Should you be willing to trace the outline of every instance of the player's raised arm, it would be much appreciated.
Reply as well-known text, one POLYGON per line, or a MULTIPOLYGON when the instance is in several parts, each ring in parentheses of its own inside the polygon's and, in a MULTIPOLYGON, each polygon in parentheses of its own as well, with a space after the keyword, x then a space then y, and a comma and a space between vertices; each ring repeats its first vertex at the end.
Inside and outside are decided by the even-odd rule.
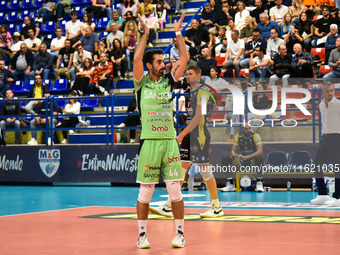
POLYGON ((185 42, 183 37, 180 31, 181 31, 181 27, 186 13, 182 13, 181 18, 177 21, 175 21, 174 29, 175 29, 177 41, 178 41, 178 49, 180 57, 179 60, 174 63, 172 67, 171 72, 176 82, 177 81, 181 78, 181 77, 184 71, 189 60, 189 56, 187 51, 185 42))
POLYGON ((147 25, 144 22, 139 14, 138 13, 138 17, 140 24, 140 29, 144 31, 144 33, 139 42, 137 46, 136 51, 134 57, 133 73, 135 80, 140 81, 142 78, 144 74, 144 70, 143 63, 142 61, 146 46, 147 41, 149 34, 149 29, 147 25))

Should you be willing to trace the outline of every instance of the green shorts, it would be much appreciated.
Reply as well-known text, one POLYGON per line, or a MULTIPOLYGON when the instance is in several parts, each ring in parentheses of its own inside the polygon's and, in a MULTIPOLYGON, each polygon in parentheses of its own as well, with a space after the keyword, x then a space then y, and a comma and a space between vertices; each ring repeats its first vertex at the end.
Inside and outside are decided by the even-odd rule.
POLYGON ((141 144, 138 162, 137 183, 159 183, 160 172, 161 173, 164 181, 169 180, 182 180, 182 171, 179 148, 176 139, 169 139, 165 140, 144 140, 141 144))

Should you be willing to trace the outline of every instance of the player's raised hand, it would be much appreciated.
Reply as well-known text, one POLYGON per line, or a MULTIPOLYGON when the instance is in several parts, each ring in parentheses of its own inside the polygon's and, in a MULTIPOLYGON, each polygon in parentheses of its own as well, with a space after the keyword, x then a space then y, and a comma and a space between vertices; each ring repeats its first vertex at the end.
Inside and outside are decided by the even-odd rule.
POLYGON ((136 15, 138 16, 139 24, 140 22, 141 30, 145 31, 143 32, 145 33, 149 33, 149 27, 147 25, 142 19, 140 15, 141 14, 136 15))
POLYGON ((174 27, 175 31, 180 31, 181 29, 182 24, 185 16, 185 12, 183 13, 182 14, 179 20, 177 22, 175 19, 174 27))

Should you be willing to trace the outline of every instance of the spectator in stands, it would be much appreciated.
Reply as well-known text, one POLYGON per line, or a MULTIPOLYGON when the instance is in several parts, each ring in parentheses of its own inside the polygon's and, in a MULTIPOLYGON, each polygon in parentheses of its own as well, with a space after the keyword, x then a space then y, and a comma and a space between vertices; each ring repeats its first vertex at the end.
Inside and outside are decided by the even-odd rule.
POLYGON ((210 34, 210 41, 208 47, 213 49, 216 52, 213 55, 221 53, 225 53, 227 49, 227 38, 225 34, 226 34, 226 28, 224 27, 219 27, 218 34, 218 36, 217 37, 210 34), (214 44, 212 43, 215 42, 214 44))
POLYGON ((173 37, 172 42, 172 47, 170 49, 169 62, 171 63, 166 64, 166 73, 169 73, 171 70, 173 63, 175 63, 180 57, 178 49, 178 42, 176 37, 173 37))
MULTIPOLYGON (((47 124, 49 126, 49 130, 52 128, 54 129, 57 123, 58 123, 57 116, 53 116, 52 121, 50 118, 51 113, 50 112, 51 106, 53 112, 51 114, 56 115, 61 112, 60 111, 59 107, 56 101, 54 101, 52 107, 51 105, 51 101, 49 100, 46 106, 46 102, 47 100, 42 100, 37 104, 35 112, 35 115, 43 115, 40 117, 37 116, 31 121, 30 126, 31 129, 44 128, 45 128, 47 124)), ((26 144, 32 145, 36 145, 38 144, 37 139, 37 131, 31 131, 32 136, 31 140, 26 144)), ((52 144, 53 138, 53 133, 49 133, 52 131, 48 131, 49 132, 48 143, 50 145, 52 144)), ((50 92, 44 94, 45 98, 50 96, 50 92)))
POLYGON ((337 24, 339 29, 340 25, 340 9, 338 9, 337 11, 336 9, 335 16, 336 24, 337 24))
POLYGON ((34 21, 40 23, 46 22, 50 20, 54 17, 53 10, 56 8, 52 8, 56 6, 56 4, 54 0, 45 0, 41 8, 38 9, 37 14, 34 21))
POLYGON ((59 22, 62 21, 65 16, 69 13, 71 13, 71 6, 72 0, 60 0, 59 2, 58 0, 57 6, 52 9, 55 9, 57 21, 59 22))
POLYGON ((181 1, 179 0, 163 0, 165 7, 168 11, 171 11, 171 9, 175 8, 175 14, 178 15, 179 15, 179 11, 181 3, 181 1))
MULTIPOLYGON (((11 127, 14 127, 14 129, 20 129, 20 122, 19 117, 7 117, 5 116, 14 115, 20 115, 20 106, 19 101, 11 101, 13 98, 14 94, 12 90, 8 89, 5 94, 7 100, 3 101, 1 105, 0 112, 0 116, 2 117, 0 123, 0 128, 2 132, 3 137, 7 137, 5 135, 5 130, 11 127)), ((19 132, 15 130, 15 144, 19 144, 20 143, 19 138, 19 132)), ((4 65, 3 61, 0 61, 0 70, 4 65)))
POLYGON ((314 23, 307 19, 307 14, 306 12, 302 12, 299 17, 298 21, 297 22, 294 26, 298 29, 300 37, 301 37, 305 40, 303 42, 304 46, 303 48, 308 52, 310 52, 312 38, 314 33, 314 23))
POLYGON ((278 53, 278 46, 285 43, 285 41, 283 39, 279 38, 279 30, 277 28, 273 28, 270 33, 271 37, 271 39, 268 43, 267 48, 267 54, 271 56, 272 57, 274 57, 275 54, 278 53))
POLYGON ((108 56, 111 56, 112 55, 111 51, 107 49, 106 44, 104 40, 100 40, 98 44, 98 49, 95 53, 93 57, 93 61, 95 65, 99 63, 100 61, 100 54, 103 53, 103 52, 108 54, 108 56))
POLYGON ((330 34, 330 25, 336 23, 336 20, 330 14, 330 7, 326 5, 322 7, 322 13, 323 17, 315 22, 315 27, 314 34, 317 38, 312 40, 312 47, 321 47, 325 45, 326 39, 330 34))
POLYGON ((261 47, 267 48, 267 42, 263 39, 261 38, 261 34, 259 29, 257 28, 256 27, 253 31, 252 37, 253 39, 245 45, 245 50, 244 57, 245 57, 240 63, 240 67, 243 68, 247 68, 249 67, 250 55, 254 52, 256 47, 263 46, 261 47))
POLYGON ((98 34, 93 32, 92 27, 87 27, 85 30, 85 35, 81 37, 79 41, 74 44, 73 47, 77 47, 80 43, 82 43, 85 50, 89 52, 93 55, 97 50, 98 52, 98 45, 99 39, 98 34))
MULTIPOLYGON (((210 2, 214 10, 217 12, 217 11, 222 9, 222 0, 211 0, 210 2)), ((227 0, 226 1, 227 3, 227 0)))
POLYGON ((111 32, 113 31, 112 28, 111 24, 114 23, 116 23, 117 29, 118 30, 120 31, 125 28, 123 27, 124 19, 119 16, 119 12, 116 10, 115 9, 112 13, 112 17, 108 23, 106 29, 107 32, 111 32))
POLYGON ((238 1, 236 6, 237 8, 237 13, 235 15, 235 19, 234 19, 236 27, 239 29, 240 29, 245 25, 245 21, 246 17, 250 16, 250 12, 244 8, 246 7, 244 2, 240 1, 238 1))
POLYGON ((264 13, 263 13, 261 14, 260 15, 260 22, 257 26, 258 29, 260 30, 261 36, 264 40, 268 40, 271 36, 271 30, 276 28, 278 31, 278 26, 277 22, 274 22, 269 20, 268 14, 264 13))
POLYGON ((220 91, 226 90, 226 85, 229 83, 225 81, 225 80, 220 77, 220 70, 215 66, 216 67, 211 67, 210 72, 210 77, 205 80, 205 84, 209 85, 219 92, 220 91))
MULTIPOLYGON (((152 44, 154 36, 155 36, 155 30, 157 23, 157 19, 151 14, 153 14, 153 10, 151 8, 147 7, 146 7, 144 11, 144 15, 141 18, 148 27, 149 29, 149 36, 147 42, 148 43, 147 46, 149 47, 153 47, 153 44, 152 44)), ((141 31, 141 27, 139 25, 139 29, 141 33, 141 37, 144 33, 144 31, 141 31)), ((188 33, 190 30, 186 32, 188 33)), ((203 31, 205 31, 204 29, 203 31)))
POLYGON ((39 48, 41 44, 41 39, 37 38, 34 33, 34 31, 31 27, 30 29, 28 29, 29 38, 25 39, 24 42, 27 46, 30 51, 34 54, 39 51, 39 48))
POLYGON ((208 43, 209 41, 209 32, 204 29, 200 27, 198 21, 195 19, 194 18, 191 22, 191 29, 187 30, 184 39, 185 41, 188 46, 194 46, 194 39, 196 38, 200 40, 202 42, 208 43))
POLYGON ((289 12, 289 11, 288 7, 282 4, 283 0, 275 0, 275 2, 276 6, 272 7, 270 10, 270 17, 271 21, 275 21, 276 22, 280 25, 283 23, 283 19, 285 14, 289 12))
POLYGON ((96 18, 96 20, 99 20, 104 17, 111 17, 112 15, 111 1, 109 0, 92 0, 92 6, 87 7, 86 10, 87 13, 91 13, 94 18, 96 18))
POLYGON ((137 25, 138 27, 138 23, 139 23, 137 19, 133 17, 133 15, 131 11, 127 11, 125 14, 125 19, 123 23, 123 27, 125 32, 126 24, 130 21, 134 21, 137 25))
POLYGON ((197 62, 198 60, 202 58, 201 50, 207 45, 202 45, 200 39, 198 38, 194 38, 194 46, 190 46, 189 49, 190 57, 193 61, 197 62))
POLYGON ((55 33, 57 37, 52 40, 51 42, 50 51, 53 57, 54 61, 58 59, 59 55, 59 50, 64 47, 65 42, 66 38, 67 37, 62 36, 62 27, 58 26, 56 26, 55 31, 55 33))
POLYGON ((197 63, 201 70, 201 79, 205 80, 210 77, 210 71, 212 67, 216 67, 217 66, 217 62, 215 58, 211 57, 211 52, 210 48, 206 47, 202 49, 202 57, 197 63))
MULTIPOLYGON (((80 101, 79 103, 77 99, 69 99, 69 101, 63 109, 61 109, 63 114, 71 115, 72 114, 80 114, 81 106, 80 101)), ((76 126, 79 122, 80 115, 76 116, 71 116, 63 117, 63 120, 59 126, 57 124, 57 128, 71 128, 76 126)), ((61 144, 67 144, 67 137, 68 131, 63 129, 61 138, 62 136, 61 144)), ((78 97, 77 96, 77 92, 76 94, 73 90, 68 96, 72 98, 78 97)))
POLYGON ((108 61, 108 57, 106 53, 101 53, 100 58, 100 62, 95 68, 94 73, 94 77, 95 89, 97 89, 101 92, 106 96, 109 94, 108 92, 111 85, 112 85, 113 75, 113 65, 112 63, 108 61))
POLYGON ((249 68, 249 73, 251 81, 251 82, 255 82, 255 78, 259 78, 259 81, 262 82, 265 78, 269 78, 271 74, 270 69, 269 70, 271 63, 271 59, 269 55, 266 55, 266 49, 262 46, 258 47, 256 47, 254 52, 250 55, 249 68))
POLYGON ((290 27, 293 27, 292 17, 290 13, 287 13, 284 15, 283 22, 280 26, 280 37, 284 39, 286 38, 288 33, 289 33, 290 29, 290 27))
POLYGON ((34 57, 31 51, 29 50, 28 49, 26 44, 25 43, 21 43, 20 47, 20 51, 17 52, 13 57, 10 62, 9 69, 13 74, 14 79, 15 81, 19 80, 23 80, 25 82, 24 83, 29 79, 29 75, 33 65, 34 57))
POLYGON ((90 58, 92 61, 92 56, 90 52, 86 51, 83 46, 82 44, 83 43, 79 44, 75 52, 74 51, 73 64, 74 69, 71 70, 71 76, 75 78, 77 71, 78 73, 83 66, 83 64, 85 59, 90 58))
POLYGON ((293 70, 291 65, 292 59, 292 55, 287 53, 287 49, 286 45, 282 44, 278 46, 279 54, 275 55, 273 61, 272 67, 273 74, 270 78, 269 83, 269 85, 274 86, 276 81, 277 81, 282 78, 282 86, 284 87, 288 87, 288 80, 291 75, 289 74, 293 73, 293 70))
POLYGON ((85 30, 87 27, 91 27, 94 32, 95 28, 95 24, 92 18, 92 15, 89 13, 85 13, 84 15, 83 22, 81 26, 81 35, 85 36, 85 30))
POLYGON ((47 45, 44 43, 42 43, 39 48, 39 52, 38 53, 34 58, 33 66, 31 71, 29 75, 29 80, 34 80, 35 74, 40 74, 44 80, 49 78, 49 75, 52 70, 53 72, 53 56, 49 53, 47 51, 47 45))
POLYGON ((332 69, 334 70, 327 74, 323 77, 325 81, 329 81, 331 79, 339 78, 340 76, 340 38, 339 36, 336 40, 336 48, 331 51, 329 59, 328 64, 332 69))
POLYGON ((257 26, 258 23, 260 23, 260 19, 259 17, 261 13, 265 13, 267 14, 269 13, 266 6, 263 5, 263 1, 261 0, 255 0, 255 4, 256 8, 250 12, 250 16, 254 18, 255 25, 257 26))
POLYGON ((325 45, 325 63, 328 63, 329 56, 331 51, 336 48, 336 41, 339 35, 338 34, 338 28, 337 24, 332 24, 330 27, 330 34, 327 38, 325 45))
POLYGON ((18 53, 16 52, 20 51, 20 46, 23 42, 22 40, 21 42, 21 37, 19 32, 15 32, 13 35, 14 42, 13 43, 13 44, 10 49, 13 54, 18 53))
POLYGON ((228 0, 223 0, 223 4, 222 9, 215 9, 217 12, 214 21, 214 25, 215 27, 210 29, 209 32, 209 33, 213 35, 217 35, 218 33, 218 28, 221 26, 227 26, 229 22, 229 20, 233 20, 233 17, 235 17, 236 12, 231 9, 229 9, 229 5, 227 1, 228 0))
POLYGON ((158 1, 156 4, 155 15, 156 13, 157 23, 157 28, 160 28, 160 31, 163 31, 164 29, 164 25, 166 21, 166 17, 167 13, 162 1, 158 1))
POLYGON ((4 97, 6 94, 6 92, 9 88, 10 90, 10 82, 12 82, 14 81, 12 72, 6 69, 5 66, 5 62, 4 60, 0 60, 0 97, 4 97))
POLYGON ((236 26, 233 20, 231 20, 233 19, 229 20, 227 28, 226 35, 228 42, 232 40, 231 35, 231 34, 233 30, 237 30, 236 27, 236 26))
POLYGON ((303 38, 300 36, 298 30, 296 29, 292 26, 287 35, 288 35, 284 40, 286 44, 288 53, 291 54, 293 54, 293 48, 296 43, 301 44, 301 45, 303 49, 304 43, 302 42, 304 42, 303 38))
POLYGON ((137 11, 138 7, 137 6, 133 0, 125 0, 124 3, 125 3, 122 14, 123 18, 125 16, 127 11, 131 11, 132 12, 132 16, 135 18, 137 18, 137 11))
POLYGON ((151 14, 153 13, 154 9, 154 8, 150 0, 144 0, 144 2, 140 2, 138 6, 137 13, 139 13, 141 17, 145 14, 145 11, 147 7, 151 10, 151 14))
MULTIPOLYGON (((40 74, 36 74, 35 78, 35 82, 33 86, 31 88, 27 96, 29 98, 35 99, 39 99, 43 98, 44 94, 49 93, 49 89, 48 85, 43 82, 42 77, 40 74)), ((35 109, 39 101, 35 100, 30 100, 32 101, 27 101, 25 106, 23 108, 26 112, 31 114, 35 114, 35 109)))
POLYGON ((309 20, 313 20, 314 15, 319 15, 321 14, 321 10, 317 5, 318 0, 302 0, 302 4, 306 7, 306 12, 309 20))
MULTIPOLYGON (((137 115, 128 115, 124 122, 117 126, 117 127, 121 128, 124 127, 128 127, 140 125, 140 116, 136 114, 137 115)), ((131 100, 129 104, 128 108, 126 112, 129 113, 139 113, 136 102, 136 97, 134 96, 131 100)), ((135 143, 135 138, 136 130, 134 129, 130 129, 130 143, 135 143)), ((135 89, 132 94, 135 95, 135 89)), ((118 131, 120 131, 119 128, 118 131)))
POLYGON ((301 0, 292 0, 292 4, 293 5, 289 6, 289 12, 292 18, 292 21, 299 19, 299 18, 301 14, 302 13, 306 11, 306 7, 302 4, 301 0))
MULTIPOLYGON (((267 96, 263 93, 254 93, 253 96, 253 105, 255 109, 259 110, 263 110, 268 109, 269 105, 269 100, 267 96)), ((265 91, 266 89, 265 85, 259 82, 257 82, 253 85, 255 85, 256 89, 257 92, 261 91, 265 91)), ((261 116, 257 116, 258 119, 261 116)))
POLYGON ((128 61, 126 58, 126 48, 122 46, 122 42, 118 39, 116 37, 113 42, 112 54, 111 59, 114 66, 114 70, 117 72, 118 78, 118 79, 122 80, 121 79, 127 80, 128 76, 128 61))
POLYGON ((128 21, 125 27, 124 36, 124 44, 126 47, 126 57, 128 61, 128 67, 130 71, 130 60, 131 54, 134 54, 136 47, 140 39, 140 34, 138 30, 137 24, 133 21, 132 20, 128 21))
POLYGON ((244 53, 245 45, 244 40, 240 39, 239 38, 239 31, 237 30, 233 30, 231 35, 232 39, 231 41, 228 41, 228 43, 225 61, 224 60, 223 66, 229 68, 234 68, 235 70, 235 76, 238 77, 239 75, 240 66, 240 62, 244 57, 244 53))
POLYGON ((209 29, 213 28, 214 26, 214 22, 216 14, 215 11, 212 10, 212 6, 210 3, 206 3, 208 4, 205 4, 204 9, 201 16, 200 23, 201 27, 206 30, 209 31, 209 29))
POLYGON ((292 59, 291 65, 294 71, 295 75, 295 77, 302 78, 313 78, 314 74, 313 70, 314 62, 311 56, 308 52, 304 52, 303 53, 301 44, 295 44, 293 48, 295 54, 292 59))
POLYGON ((71 40, 67 39, 66 39, 64 43, 64 47, 60 49, 59 54, 56 65, 55 71, 55 75, 56 79, 60 79, 62 77, 66 77, 66 78, 69 82, 71 78, 73 79, 76 77, 72 77, 72 73, 74 74, 75 72, 71 70, 74 69, 73 64, 72 66, 73 62, 74 53, 75 51, 73 47, 71 47, 71 40))
POLYGON ((65 36, 66 38, 71 40, 72 45, 76 43, 80 39, 81 35, 81 23, 78 19, 77 21, 78 14, 77 11, 71 11, 71 20, 66 23, 66 31, 65 36))
POLYGON ((92 94, 93 90, 94 82, 93 78, 94 74, 94 68, 93 63, 91 58, 86 58, 84 62, 82 67, 77 74, 73 85, 72 88, 78 95, 82 95, 91 92, 92 94), (88 85, 93 84, 93 87, 88 85))
POLYGON ((335 1, 333 0, 318 0, 318 7, 320 7, 320 8, 325 5, 329 6, 330 7, 330 11, 333 11, 335 6, 335 1))
POLYGON ((27 16, 25 16, 23 22, 24 20, 24 25, 20 33, 21 37, 22 42, 23 41, 28 38, 29 38, 29 32, 28 34, 29 29, 33 29, 35 37, 38 37, 40 32, 40 28, 35 25, 35 24, 31 22, 30 18, 27 16))
POLYGON ((246 44, 249 40, 251 40, 252 39, 253 31, 256 27, 254 20, 251 16, 247 16, 245 19, 245 26, 241 29, 240 38, 244 40, 246 44))
POLYGON ((118 27, 116 23, 114 22, 112 22, 110 26, 111 26, 111 33, 107 36, 106 41, 107 46, 108 50, 112 50, 113 40, 117 38, 118 39, 122 41, 124 41, 124 33, 122 31, 118 30, 118 27))
POLYGON ((7 26, 4 24, 3 23, 0 27, 0 37, 1 41, 0 42, 0 46, 1 48, 9 50, 13 43, 13 40, 11 35, 8 30, 7 26))

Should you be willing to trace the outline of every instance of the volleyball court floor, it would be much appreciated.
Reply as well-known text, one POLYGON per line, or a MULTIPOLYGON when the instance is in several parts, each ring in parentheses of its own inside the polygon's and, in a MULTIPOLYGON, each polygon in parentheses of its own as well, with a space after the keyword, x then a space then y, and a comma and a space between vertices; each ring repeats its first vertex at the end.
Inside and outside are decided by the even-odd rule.
MULTIPOLYGON (((246 255, 259 254, 281 255, 302 254, 340 254, 340 208, 331 208, 320 205, 310 205, 309 201, 316 196, 315 192, 285 192, 274 191, 261 193, 249 192, 218 193, 224 210, 224 217, 213 219, 201 219, 198 214, 205 211, 210 207, 210 197, 208 191, 183 191, 185 206, 185 236, 187 244, 184 249, 171 248, 171 241, 175 234, 174 220, 150 214, 147 230, 151 249, 138 251, 136 244, 138 234, 135 205, 139 187, 86 187, 54 186, 50 187, 24 186, 0 186, 0 255, 14 254, 37 255, 62 254, 69 255, 73 254, 88 255, 125 254, 238 254, 246 255)), ((150 205, 156 206, 167 199, 166 189, 159 187, 155 191, 150 205)))

